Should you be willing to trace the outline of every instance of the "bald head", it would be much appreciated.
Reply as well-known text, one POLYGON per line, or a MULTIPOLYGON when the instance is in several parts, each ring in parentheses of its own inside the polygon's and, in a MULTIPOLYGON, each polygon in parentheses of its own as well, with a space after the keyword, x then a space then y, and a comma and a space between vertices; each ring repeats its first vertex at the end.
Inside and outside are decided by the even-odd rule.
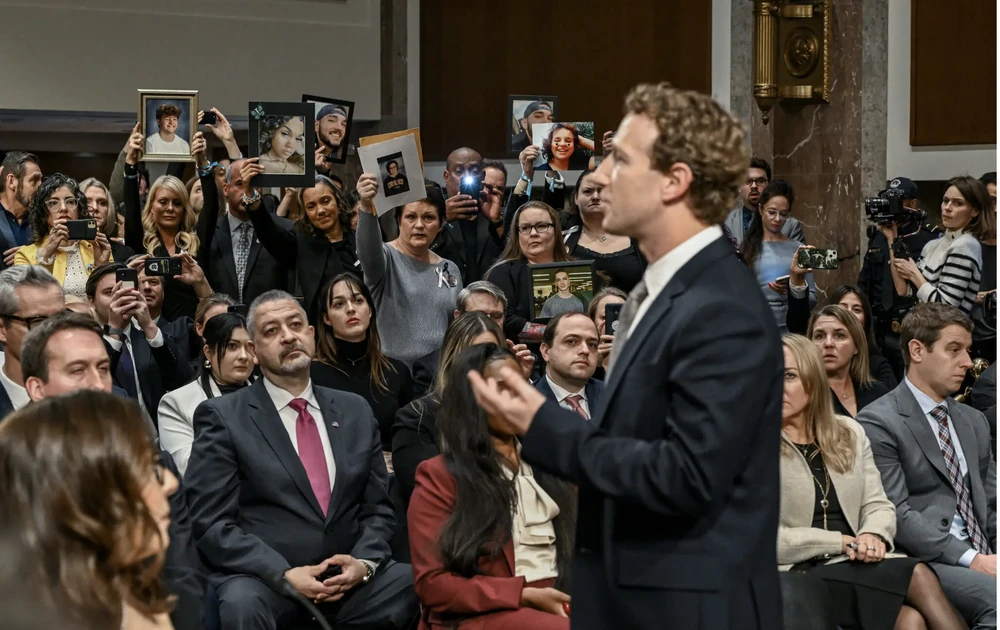
POLYGON ((482 168, 482 157, 478 152, 470 148, 463 147, 453 151, 448 157, 444 177, 447 196, 452 197, 458 193, 462 177, 466 175, 480 176, 482 168))

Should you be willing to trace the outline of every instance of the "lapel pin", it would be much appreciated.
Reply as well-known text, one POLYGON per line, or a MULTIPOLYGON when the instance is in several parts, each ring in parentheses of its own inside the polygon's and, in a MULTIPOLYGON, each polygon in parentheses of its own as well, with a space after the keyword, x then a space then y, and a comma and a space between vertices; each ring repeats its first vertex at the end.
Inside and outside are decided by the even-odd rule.
POLYGON ((332 427, 335 428, 339 428, 339 423, 335 421, 334 420, 331 424, 332 427))

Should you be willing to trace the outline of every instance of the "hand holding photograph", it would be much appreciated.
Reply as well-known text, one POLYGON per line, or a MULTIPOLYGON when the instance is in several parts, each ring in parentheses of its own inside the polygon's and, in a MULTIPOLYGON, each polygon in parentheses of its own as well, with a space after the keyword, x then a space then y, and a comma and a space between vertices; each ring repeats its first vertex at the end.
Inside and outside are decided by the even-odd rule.
POLYGON ((197 129, 198 91, 153 90, 142 89, 138 91, 138 118, 142 135, 146 138, 142 161, 153 162, 186 162, 194 160, 190 147, 197 129))
POLYGON ((426 197, 423 174, 418 152, 415 135, 409 133, 389 140, 373 144, 366 143, 365 139, 361 139, 358 153, 364 173, 375 174, 380 183, 378 192, 373 201, 379 216, 397 207, 426 197))
POLYGON ((558 98, 554 96, 508 95, 508 110, 509 114, 508 153, 512 155, 517 155, 525 148, 532 144, 532 126, 538 124, 551 123, 555 121, 558 98))
POLYGON ((594 169, 594 124, 590 122, 578 122, 574 123, 551 123, 533 125, 532 143, 541 149, 535 164, 536 170, 581 171, 594 169))
POLYGON ((249 157, 258 157, 263 172, 255 178, 255 183, 263 187, 296 187, 312 185, 314 178, 314 153, 311 149, 314 143, 314 106, 310 103, 250 103, 249 157))

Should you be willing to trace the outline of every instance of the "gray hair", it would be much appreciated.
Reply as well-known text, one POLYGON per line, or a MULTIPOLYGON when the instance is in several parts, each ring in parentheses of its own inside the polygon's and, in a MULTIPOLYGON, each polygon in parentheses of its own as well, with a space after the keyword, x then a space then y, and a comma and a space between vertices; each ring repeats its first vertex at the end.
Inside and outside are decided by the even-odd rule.
POLYGON ((36 265, 18 265, 7 268, 0 273, 0 317, 14 315, 19 311, 20 307, 16 289, 21 286, 45 287, 54 285, 62 290, 60 283, 50 272, 43 267, 36 265))
MULTIPOLYGON (((263 306, 270 303, 281 301, 292 301, 301 312, 303 317, 307 319, 307 315, 299 302, 290 294, 284 291, 275 289, 265 292, 253 300, 248 310, 247 325, 247 330, 252 340, 256 337, 256 327, 257 311, 263 306)), ((1 279, 3 274, 0 274, 1 279)))
POLYGON ((506 310, 507 302, 507 298, 501 289, 492 282, 482 280, 471 283, 460 291, 457 300, 457 310, 461 313, 467 312, 468 303, 473 294, 478 293, 484 293, 489 295, 496 299, 500 304, 502 309, 506 310))

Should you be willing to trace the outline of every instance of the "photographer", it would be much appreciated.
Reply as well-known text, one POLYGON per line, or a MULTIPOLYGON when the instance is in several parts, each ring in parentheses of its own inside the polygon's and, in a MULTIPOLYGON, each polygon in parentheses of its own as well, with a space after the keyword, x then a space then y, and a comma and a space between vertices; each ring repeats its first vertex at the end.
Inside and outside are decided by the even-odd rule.
MULTIPOLYGON (((911 306, 911 301, 896 294, 890 269, 890 246, 885 233, 872 227, 869 234, 869 248, 865 256, 857 284, 871 302, 874 329, 876 340, 882 348, 882 354, 889 361, 897 380, 901 379, 904 368, 899 342, 899 332, 902 319, 911 306)), ((893 225, 899 239, 913 257, 918 259, 927 243, 939 237, 918 207, 918 188, 912 180, 900 177, 892 180, 888 188, 878 194, 883 200, 893 196, 900 199, 903 211, 893 225)))
MULTIPOLYGON (((972 354, 973 358, 984 358, 992 364, 996 359, 996 300, 997 278, 997 250, 995 234, 992 238, 981 238, 982 260, 981 279, 974 307, 970 316, 974 324, 972 354)), ((983 174, 979 181, 985 185, 991 204, 992 211, 996 213, 996 172, 983 174)))

